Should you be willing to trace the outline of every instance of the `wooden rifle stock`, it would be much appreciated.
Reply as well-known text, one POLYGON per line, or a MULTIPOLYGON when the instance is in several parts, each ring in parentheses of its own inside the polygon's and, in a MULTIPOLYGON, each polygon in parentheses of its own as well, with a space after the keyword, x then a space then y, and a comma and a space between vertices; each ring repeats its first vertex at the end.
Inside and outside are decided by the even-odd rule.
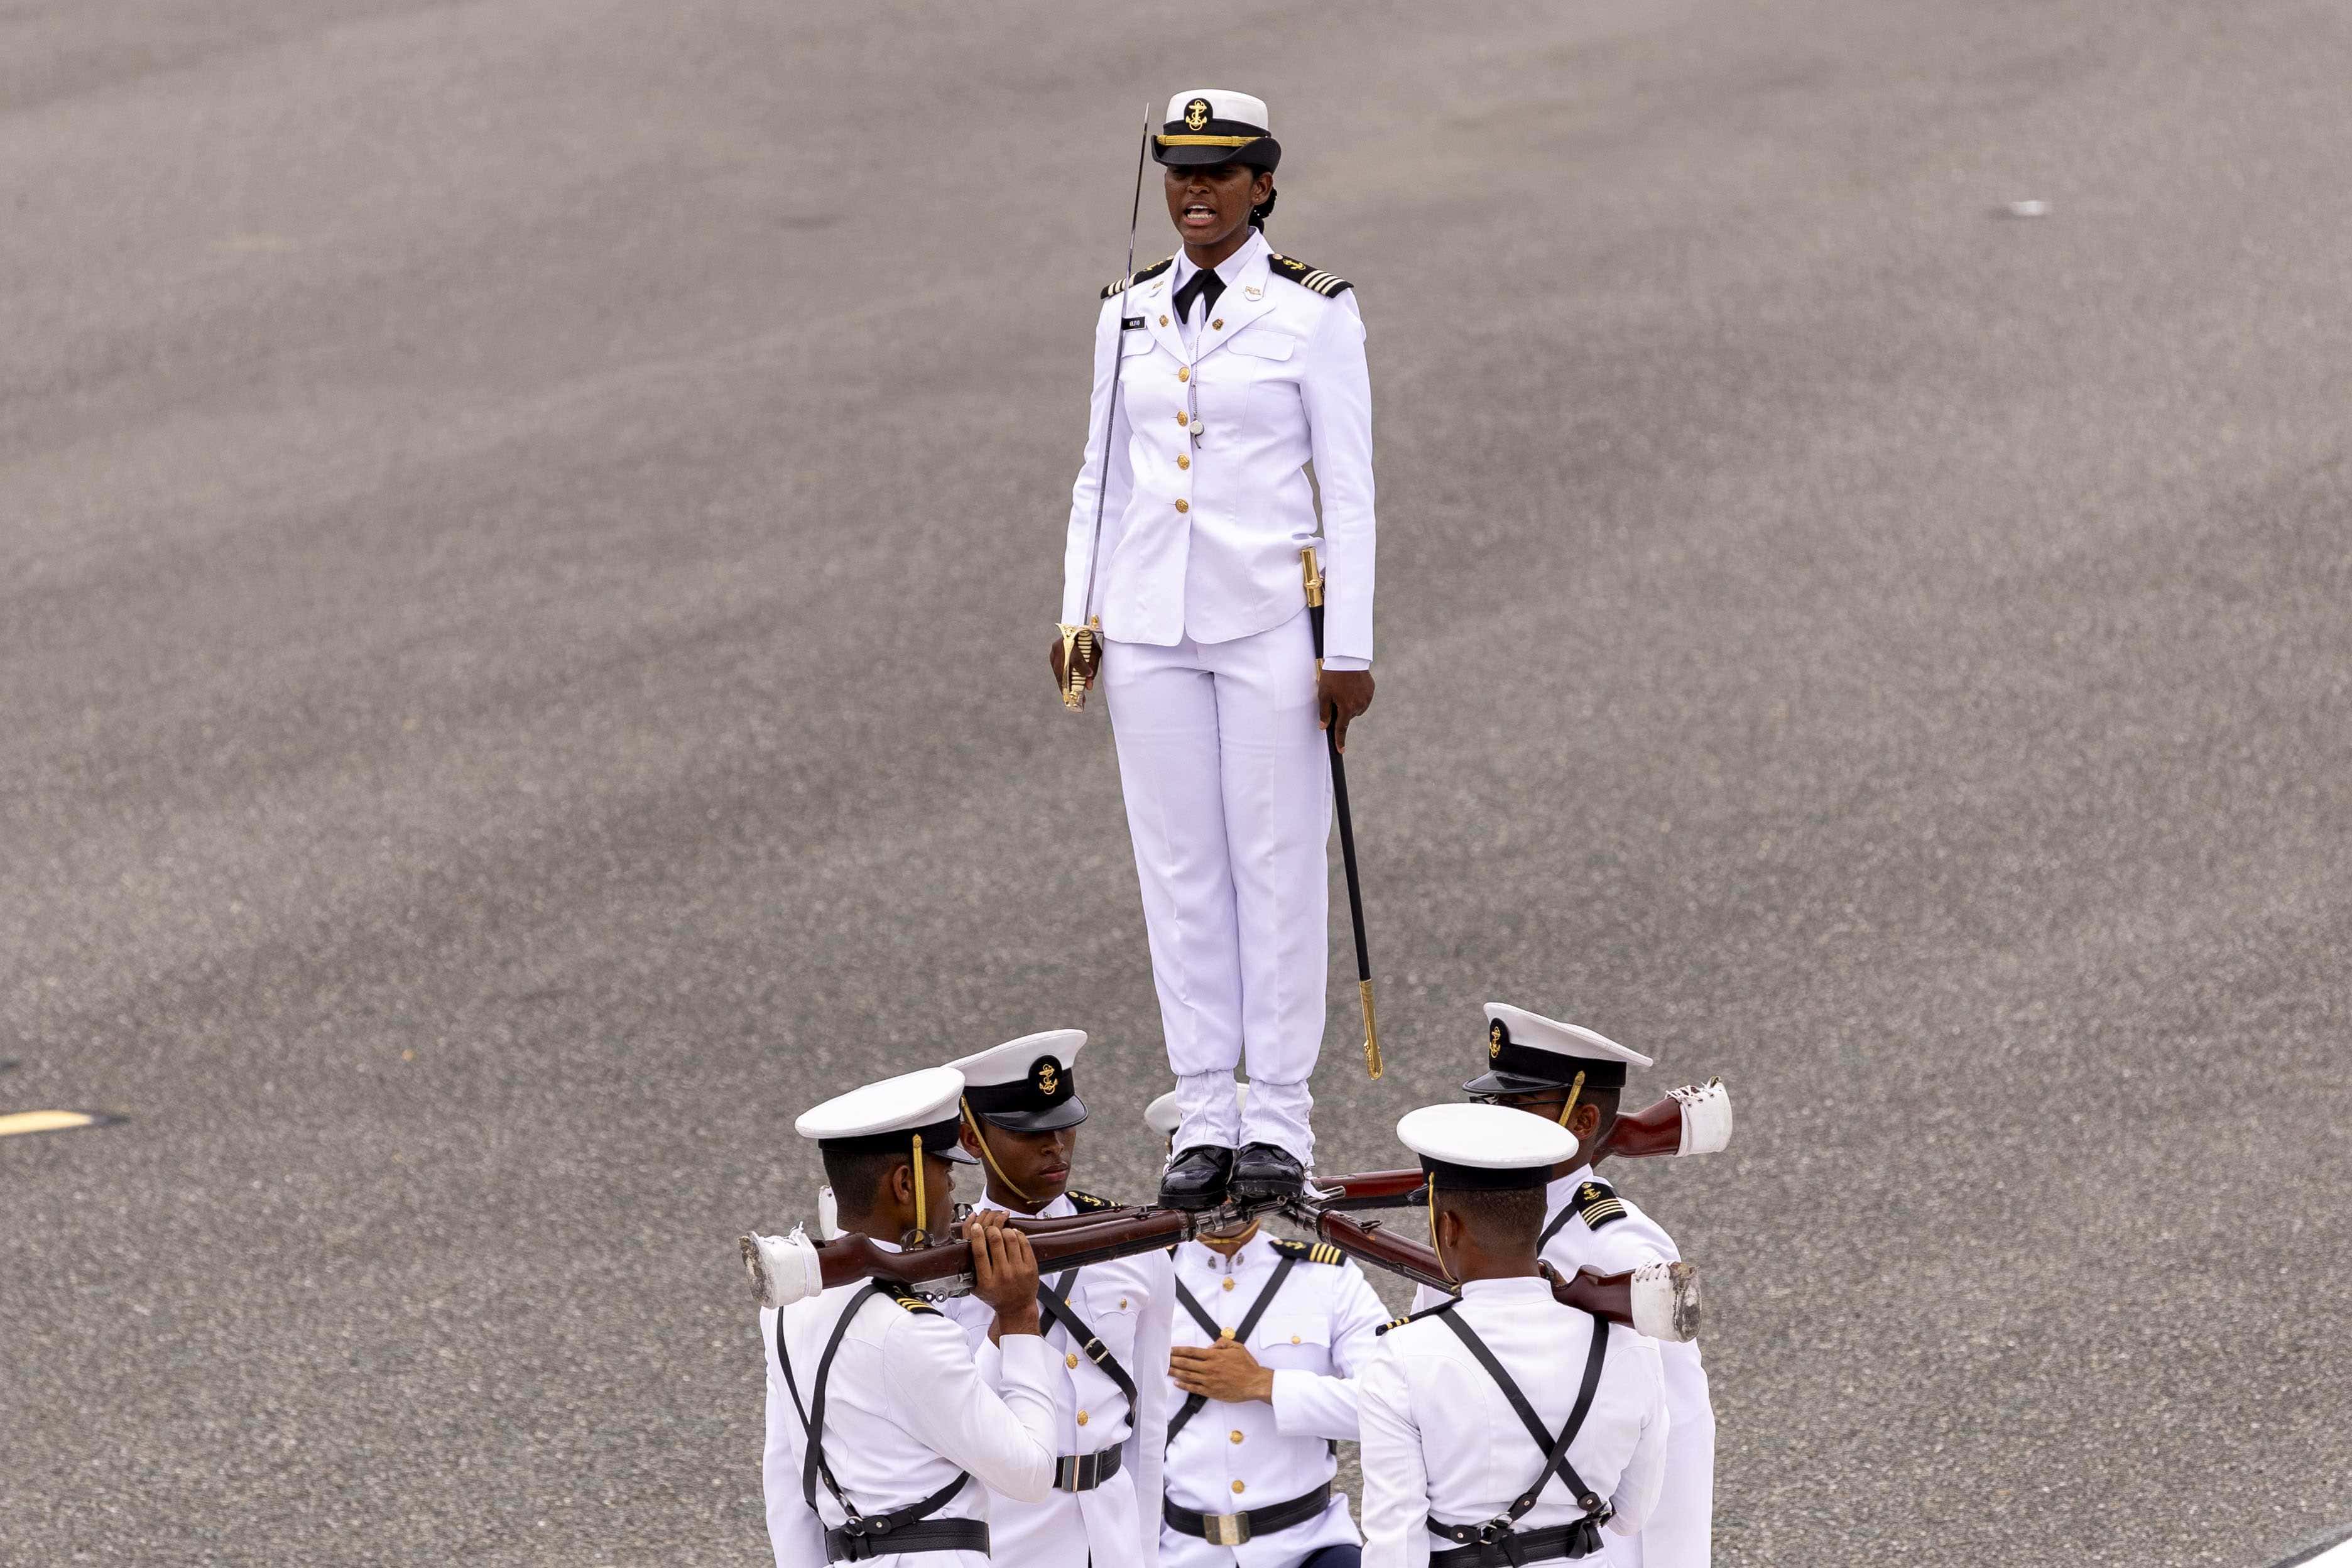
MULTIPOLYGON (((1693 1092, 1686 1089, 1669 1096, 1638 1111, 1620 1116, 1591 1154, 1594 1165, 1612 1156, 1629 1158, 1670 1157, 1681 1153, 1685 1140, 1685 1096, 1693 1092)), ((1328 1212, 1404 1206, 1419 1199, 1424 1178, 1418 1169, 1349 1173, 1315 1179, 1315 1186, 1337 1193, 1339 1197, 1317 1205, 1328 1212)))
MULTIPOLYGON (((1196 1216, 1172 1210, 1122 1208, 1055 1219, 1015 1218, 1011 1225, 1030 1238, 1041 1273, 1052 1273, 1169 1247, 1194 1234, 1196 1216)), ((866 1279, 889 1279, 910 1287, 969 1280, 973 1273, 970 1244, 960 1239, 908 1251, 892 1251, 854 1233, 817 1245, 820 1276, 825 1289, 866 1279)))
MULTIPOLYGON (((1291 1212, 1294 1219, 1312 1226, 1318 1237, 1349 1255, 1445 1293, 1455 1290, 1433 1249, 1387 1230, 1379 1220, 1361 1221, 1345 1214, 1316 1213, 1302 1206, 1291 1212)), ((1582 1270, 1564 1282, 1545 1265, 1556 1300, 1633 1327, 1632 1273, 1601 1276, 1582 1270)))

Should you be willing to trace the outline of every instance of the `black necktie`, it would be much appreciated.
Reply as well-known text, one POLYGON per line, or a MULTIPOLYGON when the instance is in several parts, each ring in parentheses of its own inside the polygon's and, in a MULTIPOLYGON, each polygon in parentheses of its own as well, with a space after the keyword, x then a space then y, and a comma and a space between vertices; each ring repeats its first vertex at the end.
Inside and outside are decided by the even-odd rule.
POLYGON ((1208 308, 1213 310, 1224 288, 1223 280, 1213 268, 1202 268, 1195 271, 1192 278, 1176 290, 1173 298, 1179 321, 1189 321, 1193 300, 1204 298, 1208 308))

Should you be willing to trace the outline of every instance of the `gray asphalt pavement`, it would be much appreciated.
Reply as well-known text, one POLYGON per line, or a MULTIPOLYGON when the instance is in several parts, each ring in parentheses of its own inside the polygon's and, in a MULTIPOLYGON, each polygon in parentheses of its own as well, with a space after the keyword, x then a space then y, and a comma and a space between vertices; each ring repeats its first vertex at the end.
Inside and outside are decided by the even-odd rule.
POLYGON ((1318 1117, 1328 1168, 1391 1163, 1394 1117, 1465 1076, 1488 997, 1574 1017, 1660 1058, 1650 1088, 1722 1073, 1740 1108, 1731 1152, 1621 1177, 1705 1268, 1721 1444, 1717 1556, 1724 1564, 2266 1564, 2352 1520, 2352 1119, 2346 1107, 2352 933, 2352 320, 2346 309, 2352 18, 2325 0, 1750 0, 1190 7, 371 0, 0 0, 0 1109, 107 1109, 122 1125, 0 1140, 0 1563, 743 1564, 761 1563, 759 1354, 732 1238, 809 1211, 815 1178, 791 1117, 852 1082, 1062 1024, 1088 1028, 1087 1185, 1132 1195, 1150 1179, 1139 1108, 1166 1080, 1105 719, 1064 715, 1044 671, 1096 288, 1115 272, 1142 104, 1205 81, 1265 93, 1286 148, 1276 244, 1355 280, 1371 333, 1383 527, 1378 702, 1350 748, 1391 1075, 1363 1080, 1341 940, 1318 1117))

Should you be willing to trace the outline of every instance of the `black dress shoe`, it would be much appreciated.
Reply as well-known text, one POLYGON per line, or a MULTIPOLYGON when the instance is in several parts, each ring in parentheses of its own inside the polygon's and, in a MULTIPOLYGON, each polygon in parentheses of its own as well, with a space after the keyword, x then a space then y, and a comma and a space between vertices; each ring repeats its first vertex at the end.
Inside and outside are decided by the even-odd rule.
POLYGON ((1235 1159, 1234 1151, 1212 1145, 1195 1145, 1180 1152, 1165 1169, 1158 1197, 1161 1206, 1192 1213, 1213 1209, 1224 1202, 1235 1159))
POLYGON ((1304 1167, 1299 1160, 1281 1146, 1262 1142, 1245 1144, 1234 1158, 1231 1184, 1232 1194, 1237 1201, 1286 1200, 1300 1195, 1304 1182, 1304 1167))

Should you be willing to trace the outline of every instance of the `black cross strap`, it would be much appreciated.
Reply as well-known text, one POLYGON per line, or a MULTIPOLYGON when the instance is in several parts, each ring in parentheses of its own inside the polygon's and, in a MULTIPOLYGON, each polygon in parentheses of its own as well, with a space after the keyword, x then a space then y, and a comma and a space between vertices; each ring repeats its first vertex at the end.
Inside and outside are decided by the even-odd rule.
POLYGON ((1547 1459, 1532 1483, 1515 1500, 1504 1516, 1483 1526, 1430 1524, 1431 1531, 1458 1543, 1496 1548, 1501 1554, 1496 1561, 1520 1561, 1505 1543, 1512 1537, 1517 1521, 1535 1506, 1542 1490, 1557 1472, 1587 1516, 1571 1527, 1567 1557, 1581 1557, 1599 1548, 1599 1525, 1608 1515, 1606 1505, 1567 1461, 1567 1450, 1584 1423, 1595 1396, 1606 1357, 1610 1323, 1596 1314, 1592 1316, 1592 1337, 1577 1396, 1564 1426, 1556 1436, 1547 1429, 1520 1388, 1477 1334, 1454 1310, 1436 1313, 1468 1349, 1502 1393, 1547 1459))
POLYGON ((821 1479, 847 1519, 844 1531, 852 1537, 882 1536, 927 1518, 954 1496, 971 1478, 962 1470, 946 1486, 919 1501, 883 1514, 865 1515, 849 1500, 831 1471, 824 1455, 823 1428, 829 1375, 836 1352, 856 1316, 875 1297, 888 1294, 882 1283, 870 1281, 842 1311, 823 1352, 816 1370, 814 1402, 804 1405, 785 1346, 783 1311, 777 1314, 776 1352, 796 1412, 802 1418, 807 1440, 803 1466, 803 1495, 811 1514, 819 1517, 815 1487, 821 1479))
MULTIPOLYGON (((1297 1258, 1284 1256, 1231 1338, 1245 1344, 1297 1261, 1297 1258)), ((1226 1336, 1223 1329, 1180 1279, 1176 1286, 1178 1300, 1213 1342, 1226 1336)), ((1191 1394, 1171 1421, 1166 1436, 1170 1444, 1209 1401, 1207 1395, 1191 1394)))
POLYGON ((1041 1279, 1038 1293, 1039 1307, 1047 1318, 1066 1331, 1075 1348, 1084 1354, 1118 1386, 1128 1400, 1130 1424, 1136 1408, 1137 1388, 1131 1377, 1067 1300, 1066 1293, 1078 1272, 1072 1268, 1049 1283, 1041 1279))
POLYGON ((1552 1217, 1538 1237, 1537 1250, 1539 1255, 1577 1212, 1575 1205, 1572 1201, 1552 1217))

